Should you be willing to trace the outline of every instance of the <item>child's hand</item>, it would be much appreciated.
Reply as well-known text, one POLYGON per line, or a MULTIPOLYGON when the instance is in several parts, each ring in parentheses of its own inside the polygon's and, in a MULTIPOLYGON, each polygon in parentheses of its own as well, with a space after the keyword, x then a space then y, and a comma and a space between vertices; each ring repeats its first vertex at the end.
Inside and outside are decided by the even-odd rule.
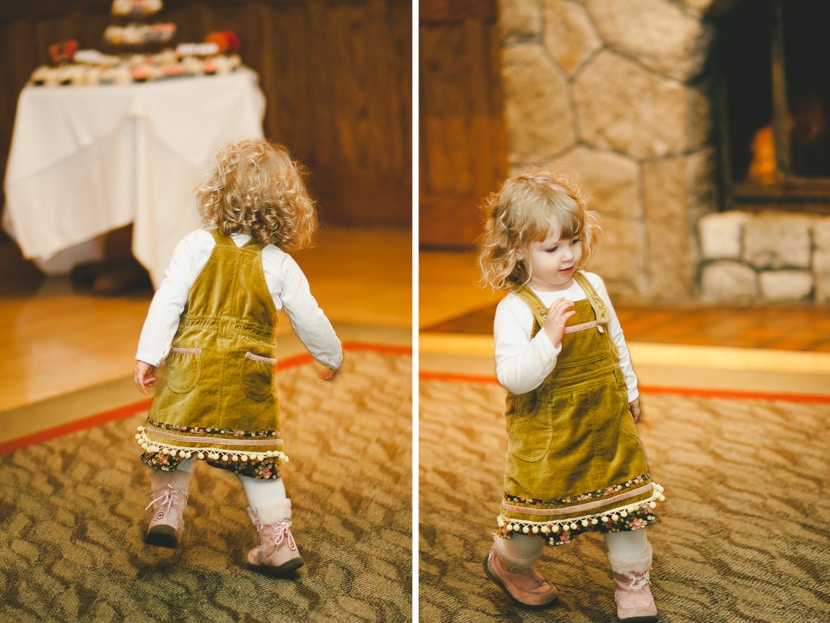
POLYGON ((157 379, 154 374, 155 372, 155 366, 142 361, 137 361, 136 363, 134 380, 137 387, 145 396, 148 392, 148 388, 153 387, 157 379))
POLYGON ((558 346, 562 341, 568 319, 575 314, 573 301, 568 300, 564 298, 559 298, 553 302, 548 310, 547 318, 545 323, 544 330, 553 345, 558 346))
POLYGON ((629 409, 632 415, 633 419, 635 423, 639 421, 641 415, 641 411, 639 399, 636 399, 629 404, 629 409))
POLYGON ((320 379, 328 381, 333 379, 337 373, 337 370, 329 368, 325 366, 319 366, 318 372, 318 376, 320 379))

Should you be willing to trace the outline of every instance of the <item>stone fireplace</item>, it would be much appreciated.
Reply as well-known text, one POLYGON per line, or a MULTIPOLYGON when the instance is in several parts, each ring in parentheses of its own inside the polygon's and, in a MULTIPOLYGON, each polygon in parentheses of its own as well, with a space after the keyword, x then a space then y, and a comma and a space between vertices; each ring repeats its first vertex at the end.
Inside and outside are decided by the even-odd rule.
MULTIPOLYGON (((723 41, 743 36, 742 26, 731 32, 726 28, 742 10, 781 9, 778 0, 500 0, 502 66, 510 171, 538 165, 561 171, 579 184, 591 207, 599 211, 604 232, 592 267, 603 275, 615 299, 631 302, 768 304, 777 303, 824 305, 830 302, 830 190, 820 165, 816 171, 800 164, 790 140, 793 115, 785 96, 768 93, 764 105, 752 109, 739 99, 745 88, 734 89, 731 103, 723 83, 723 41), (768 145, 774 144, 779 151, 767 154, 767 178, 751 179, 748 175, 751 160, 762 161, 763 153, 739 154, 739 144, 751 153, 753 138, 765 125, 768 145), (736 143, 735 131, 746 133, 746 141, 736 143)), ((796 75, 772 63, 773 87, 796 75)), ((780 53, 780 41, 772 37, 772 54, 780 53)))

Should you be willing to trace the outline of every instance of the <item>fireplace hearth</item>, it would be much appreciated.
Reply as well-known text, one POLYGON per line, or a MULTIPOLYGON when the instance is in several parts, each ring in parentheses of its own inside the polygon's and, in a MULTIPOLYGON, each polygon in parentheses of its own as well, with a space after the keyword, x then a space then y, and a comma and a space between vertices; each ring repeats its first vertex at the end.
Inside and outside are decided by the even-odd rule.
POLYGON ((717 65, 719 105, 717 109, 721 119, 722 179, 725 207, 752 210, 774 208, 798 213, 809 212, 830 213, 830 68, 830 38, 827 33, 830 5, 826 0, 741 0, 718 23, 717 65))

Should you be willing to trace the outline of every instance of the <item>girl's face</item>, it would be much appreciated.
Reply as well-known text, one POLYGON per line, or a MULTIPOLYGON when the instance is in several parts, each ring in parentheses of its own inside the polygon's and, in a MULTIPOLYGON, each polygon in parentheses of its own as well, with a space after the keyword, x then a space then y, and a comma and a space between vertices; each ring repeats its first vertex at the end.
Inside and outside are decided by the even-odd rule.
POLYGON ((532 288, 542 291, 554 291, 567 289, 572 283, 574 274, 582 260, 582 245, 579 237, 569 238, 561 238, 561 227, 556 223, 552 223, 548 234, 544 240, 532 242, 527 250, 520 250, 519 259, 523 261, 531 276, 529 284, 532 288))

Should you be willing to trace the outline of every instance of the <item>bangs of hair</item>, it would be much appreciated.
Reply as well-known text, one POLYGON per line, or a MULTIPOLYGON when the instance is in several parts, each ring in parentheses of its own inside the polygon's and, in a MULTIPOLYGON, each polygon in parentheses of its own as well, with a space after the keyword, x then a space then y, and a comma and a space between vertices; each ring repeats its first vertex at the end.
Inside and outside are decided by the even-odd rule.
POLYGON ((560 238, 572 238, 581 234, 583 225, 583 210, 577 198, 573 196, 568 188, 551 181, 547 178, 538 179, 534 176, 529 175, 519 180, 524 183, 515 188, 509 201, 509 212, 512 229, 519 234, 518 244, 522 245, 543 240, 548 237, 553 227, 557 225, 561 228, 560 238))

